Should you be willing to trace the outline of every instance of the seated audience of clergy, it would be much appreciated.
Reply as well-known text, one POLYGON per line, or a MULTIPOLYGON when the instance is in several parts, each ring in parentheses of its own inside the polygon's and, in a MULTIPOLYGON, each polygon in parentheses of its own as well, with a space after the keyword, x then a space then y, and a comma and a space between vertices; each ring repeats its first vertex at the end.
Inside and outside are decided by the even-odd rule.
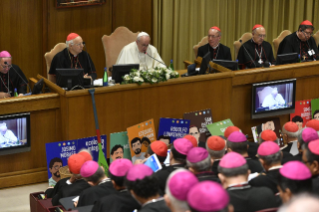
POLYGON ((159 185, 157 177, 153 173, 151 168, 143 164, 137 164, 130 168, 127 173, 125 182, 127 188, 130 192, 134 199, 138 201, 141 206, 140 212, 146 212, 150 211, 159 212, 170 212, 170 209, 167 207, 163 197, 160 197, 159 192, 158 194, 159 189, 159 185))
POLYGON ((271 141, 265 141, 259 146, 258 150, 258 154, 259 160, 263 167, 266 172, 265 174, 261 174, 258 176, 249 181, 249 184, 254 187, 266 187, 271 189, 274 195, 276 195, 277 200, 279 205, 281 204, 281 200, 280 200, 278 188, 277 189, 278 181, 279 170, 282 166, 281 163, 282 153, 279 147, 275 142, 271 141))
POLYGON ((150 43, 151 38, 150 37, 146 32, 142 32, 138 34, 136 41, 133 42, 125 46, 121 51, 117 59, 116 64, 139 64, 141 69, 147 70, 152 68, 159 67, 166 67, 165 64, 158 53, 157 49, 153 46, 150 43))
POLYGON ((308 194, 301 194, 295 196, 287 203, 283 205, 279 208, 278 212, 305 212, 303 211, 312 212, 317 212, 319 207, 319 197, 314 195, 308 194))
MULTIPOLYGON (((268 129, 261 132, 260 135, 258 139, 259 144, 260 144, 266 141, 271 141, 277 144, 279 143, 279 139, 277 137, 276 133, 273 131, 268 129)), ((291 153, 284 151, 281 150, 282 157, 281 162, 281 164, 283 164, 289 161, 294 160, 294 157, 291 153)), ((286 146, 285 146, 282 148, 286 148, 286 146)))
POLYGON ((278 202, 276 202, 275 196, 270 188, 264 187, 253 187, 248 184, 248 178, 250 171, 246 159, 241 155, 235 152, 229 152, 222 158, 219 164, 219 173, 218 175, 223 186, 227 191, 230 197, 230 202, 234 207, 236 211, 243 211, 250 212, 271 208, 275 208, 279 206, 278 202))
POLYGON ((171 173, 168 178, 165 190, 166 195, 165 193, 164 199, 166 203, 166 204, 172 212, 184 212, 190 209, 187 202, 187 195, 191 188, 199 182, 197 178, 189 171, 185 169, 181 168, 179 168, 171 173))
POLYGON ((190 190, 187 195, 187 199, 190 210, 186 212, 189 212, 224 212, 233 212, 234 208, 230 202, 230 198, 226 191, 225 191, 221 185, 215 182, 208 181, 204 181, 197 184, 193 186, 190 190))
POLYGON ((132 196, 126 188, 124 184, 126 174, 133 165, 131 161, 127 159, 118 159, 113 161, 110 165, 109 170, 109 176, 114 187, 118 192, 117 194, 104 196, 104 197, 97 199, 97 201, 92 209, 92 212, 116 211, 125 212, 131 212, 137 209, 139 210, 141 206, 132 196))
POLYGON ((281 169, 280 167, 278 178, 278 190, 279 190, 282 201, 284 203, 288 202, 293 196, 304 193, 311 193, 312 191, 312 177, 311 173, 309 169, 306 165, 299 161, 291 161, 286 163, 285 163, 281 169))
POLYGON ((243 133, 236 131, 235 131, 228 136, 227 141, 227 152, 234 152, 238 153, 244 157, 247 161, 247 163, 252 174, 253 173, 258 173, 263 171, 263 169, 258 159, 250 158, 248 154, 248 142, 246 137, 243 133))
POLYGON ((169 157, 170 161, 170 166, 164 168, 156 172, 155 175, 159 180, 160 195, 165 193, 165 188, 168 177, 173 171, 179 168, 187 166, 186 165, 186 158, 189 151, 193 148, 193 144, 188 140, 184 138, 177 138, 172 144, 172 145, 169 157))
POLYGON ((313 37, 312 36, 314 29, 313 25, 310 21, 306 20, 299 25, 298 30, 299 31, 297 31, 285 37, 280 44, 278 50, 277 55, 281 54, 294 53, 298 53, 299 56, 300 54, 300 59, 306 61, 311 60, 309 61, 317 60, 319 55, 318 54, 318 49, 315 41, 313 37))
POLYGON ((55 55, 52 60, 49 72, 49 80, 56 83, 56 68, 61 68, 84 69, 83 77, 88 79, 95 80, 97 76, 94 64, 90 56, 87 52, 83 51, 84 43, 82 37, 75 33, 71 33, 67 36, 66 43, 67 47, 63 50, 55 55))
POLYGON ((318 195, 319 195, 319 140, 317 139, 312 141, 305 147, 305 150, 303 151, 302 160, 306 166, 310 169, 312 176, 312 184, 313 192, 318 195))
POLYGON ((252 39, 242 44, 238 52, 238 64, 240 68, 240 69, 261 67, 265 65, 268 66, 267 64, 264 64, 269 62, 271 66, 272 65, 275 64, 275 60, 273 54, 272 47, 270 43, 264 40, 266 36, 266 32, 265 28, 261 25, 257 24, 252 29, 252 39))
MULTIPOLYGON (((210 54, 210 58, 211 62, 213 59, 228 60, 232 60, 230 49, 230 48, 220 43, 220 40, 222 36, 222 33, 219 27, 215 26, 212 26, 208 31, 208 36, 207 34, 208 42, 208 43, 198 48, 198 52, 196 57, 200 57, 203 58, 206 54, 210 54)), ((191 75, 195 73, 196 64, 193 64, 188 66, 188 73, 191 75)))
POLYGON ((16 65, 12 64, 12 57, 8 51, 1 51, 0 54, 0 78, 1 82, 0 91, 0 98, 8 98, 14 96, 14 90, 17 89, 17 92, 19 96, 23 96, 27 91, 27 84, 26 84, 28 81, 21 69, 16 65))
MULTIPOLYGON (((72 183, 75 179, 74 177, 70 178, 71 177, 65 177, 67 178, 60 179, 57 183, 52 189, 51 185, 45 192, 47 198, 52 198, 63 188, 68 185, 71 185, 72 183)), ((91 154, 88 150, 84 149, 81 149, 78 154, 84 157, 85 161, 85 162, 93 159, 91 154)))
POLYGON ((298 141, 298 137, 300 133, 299 128, 297 124, 291 121, 290 121, 286 123, 285 123, 282 128, 282 133, 285 144, 285 147, 281 150, 283 151, 291 153, 294 157, 296 155, 299 153, 297 145, 298 141))
POLYGON ((90 187, 91 187, 90 184, 83 179, 80 173, 81 168, 84 163, 86 162, 84 157, 82 155, 78 154, 72 154, 68 159, 68 164, 70 172, 72 176, 61 189, 59 189, 58 193, 53 196, 52 201, 52 205, 57 206, 55 205, 60 205, 59 201, 61 198, 73 196, 77 196, 84 190, 90 187))
POLYGON ((226 145, 226 141, 219 136, 211 136, 207 139, 206 144, 206 148, 213 162, 211 171, 216 175, 218 175, 218 167, 220 160, 224 155, 226 150, 225 149, 226 145))
POLYGON ((75 202, 75 206, 80 207, 82 206, 93 205, 98 199, 108 195, 115 194, 116 192, 110 179, 106 176, 104 171, 100 165, 96 162, 91 160, 84 163, 81 168, 80 173, 84 180, 88 182, 91 186, 91 187, 84 190, 80 193, 78 202, 75 202))
POLYGON ((204 181, 208 180, 213 181, 220 183, 220 182, 217 175, 211 171, 212 167, 212 163, 213 161, 210 156, 207 150, 201 147, 194 147, 188 152, 186 160, 188 169, 197 177, 199 181, 204 181))

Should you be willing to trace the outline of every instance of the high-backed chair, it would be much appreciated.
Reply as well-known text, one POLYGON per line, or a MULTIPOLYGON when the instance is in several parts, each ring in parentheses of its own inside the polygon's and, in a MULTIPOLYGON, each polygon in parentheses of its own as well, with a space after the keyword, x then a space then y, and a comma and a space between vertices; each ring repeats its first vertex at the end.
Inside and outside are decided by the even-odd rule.
POLYGON ((315 40, 317 47, 319 44, 319 29, 313 36, 313 37, 315 40))
POLYGON ((249 32, 245 33, 244 33, 239 40, 234 42, 235 59, 236 60, 237 58, 238 52, 242 44, 251 39, 252 37, 252 33, 247 33, 249 32), (239 41, 242 40, 242 43, 239 41))
POLYGON ((102 38, 102 42, 104 49, 105 56, 106 66, 108 69, 112 67, 116 62, 119 54, 123 47, 132 42, 135 41, 139 32, 134 33, 127 28, 125 27, 119 27, 115 29, 115 31, 110 35, 103 35, 102 38))
MULTIPOLYGON (((193 46, 193 48, 195 59, 197 56, 197 55, 199 47, 200 47, 208 43, 208 37, 206 36, 204 37, 203 37, 199 43, 193 46)), ((185 65, 185 67, 186 69, 188 65, 193 64, 191 61, 186 60, 184 61, 183 61, 185 65)))
POLYGON ((53 49, 52 48, 50 52, 45 53, 44 57, 45 57, 47 68, 47 77, 49 80, 49 72, 52 60, 55 55, 59 52, 66 48, 66 44, 64 43, 59 43, 55 45, 53 49))
POLYGON ((282 41, 286 36, 291 34, 291 31, 287 30, 283 30, 285 31, 282 31, 278 37, 273 40, 273 44, 275 52, 274 53, 276 57, 277 53, 279 46, 282 41))

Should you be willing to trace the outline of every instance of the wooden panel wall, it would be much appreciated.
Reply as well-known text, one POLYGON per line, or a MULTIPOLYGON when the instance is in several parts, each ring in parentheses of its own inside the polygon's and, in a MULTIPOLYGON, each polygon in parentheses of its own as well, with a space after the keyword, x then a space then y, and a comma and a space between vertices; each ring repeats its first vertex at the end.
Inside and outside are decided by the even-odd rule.
POLYGON ((13 63, 18 65, 25 74, 27 78, 34 76, 41 72, 43 59, 42 50, 42 1, 34 0, 2 0, 0 3, 0 24, 1 28, 0 45, 0 51, 5 50, 9 51, 13 58, 13 63))

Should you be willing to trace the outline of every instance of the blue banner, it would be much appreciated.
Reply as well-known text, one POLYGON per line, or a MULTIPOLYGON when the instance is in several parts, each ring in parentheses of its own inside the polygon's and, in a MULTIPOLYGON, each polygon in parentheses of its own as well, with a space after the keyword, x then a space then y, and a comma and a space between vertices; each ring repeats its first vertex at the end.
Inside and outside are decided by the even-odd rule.
MULTIPOLYGON (((51 160, 56 161, 53 165, 57 166, 56 168, 58 168, 58 166, 66 166, 67 165, 67 161, 70 156, 76 153, 77 153, 83 149, 89 150, 90 151, 94 161, 98 161, 99 150, 98 145, 97 136, 92 136, 94 137, 90 137, 73 140, 57 142, 50 143, 46 143, 46 154, 47 160, 48 178, 49 180, 52 176, 51 170, 53 173, 54 171, 54 167, 50 170, 49 166, 51 160), (62 164, 59 162, 60 161, 62 161, 62 164)), ((106 135, 101 135, 101 144, 104 155, 106 156, 106 143, 107 139, 106 135)))
POLYGON ((160 118, 158 134, 158 138, 161 136, 166 136, 170 137, 170 143, 172 143, 175 139, 184 137, 189 131, 190 121, 185 119, 180 119, 164 118, 160 118))

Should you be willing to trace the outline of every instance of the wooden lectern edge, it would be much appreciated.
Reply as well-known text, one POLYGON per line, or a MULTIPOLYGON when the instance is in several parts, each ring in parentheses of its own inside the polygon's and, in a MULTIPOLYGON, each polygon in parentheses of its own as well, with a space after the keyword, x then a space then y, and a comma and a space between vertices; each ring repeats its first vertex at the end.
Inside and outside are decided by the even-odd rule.
POLYGON ((66 91, 62 89, 62 88, 58 86, 54 83, 43 77, 42 75, 38 74, 37 77, 39 79, 43 79, 45 83, 49 88, 55 92, 56 92, 61 95, 65 95, 66 91))

